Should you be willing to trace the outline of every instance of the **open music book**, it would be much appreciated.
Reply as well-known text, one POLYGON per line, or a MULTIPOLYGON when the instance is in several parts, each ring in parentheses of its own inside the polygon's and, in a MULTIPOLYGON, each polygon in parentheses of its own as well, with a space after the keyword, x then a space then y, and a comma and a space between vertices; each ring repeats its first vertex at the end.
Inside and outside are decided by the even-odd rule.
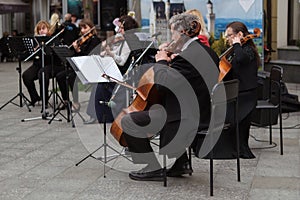
POLYGON ((113 59, 112 57, 102 57, 99 55, 89 55, 91 56, 86 56, 72 57, 68 59, 71 65, 75 71, 78 77, 83 84, 93 83, 108 82, 110 81, 102 77, 103 74, 106 74, 112 77, 121 81, 123 80, 122 74, 121 73, 117 65, 113 59))

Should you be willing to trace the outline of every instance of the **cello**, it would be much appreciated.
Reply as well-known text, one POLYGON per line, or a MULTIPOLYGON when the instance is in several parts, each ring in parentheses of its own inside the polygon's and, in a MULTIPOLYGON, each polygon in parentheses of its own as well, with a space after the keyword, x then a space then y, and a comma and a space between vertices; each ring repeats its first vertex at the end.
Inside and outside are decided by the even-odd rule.
MULTIPOLYGON (((136 88, 124 82, 119 81, 105 74, 101 76, 120 85, 122 85, 135 91, 137 95, 136 96, 130 105, 130 106, 122 110, 115 119, 112 124, 110 130, 111 133, 121 146, 127 147, 127 144, 123 136, 123 130, 121 126, 121 121, 124 116, 129 113, 141 111, 148 110, 152 105, 161 103, 161 98, 156 88, 157 87, 152 87, 155 85, 154 80, 155 71, 154 73, 154 67, 152 66, 144 73, 140 79, 137 87, 136 88)), ((183 36, 177 41, 172 41, 162 50, 167 52, 168 57, 175 53, 179 53, 178 48, 182 41, 183 36)))
POLYGON ((121 82, 105 74, 101 75, 103 77, 119 84, 129 88, 135 90, 136 94, 137 94, 133 101, 132 102, 128 107, 123 109, 114 120, 111 126, 110 131, 111 133, 121 146, 127 147, 127 144, 122 134, 123 134, 123 130, 121 126, 121 121, 124 116, 129 113, 141 111, 146 110, 148 110, 150 106, 154 105, 152 104, 160 103, 160 98, 156 89, 154 86, 154 72, 153 67, 151 67, 145 72, 139 81, 138 85, 136 88, 127 84, 128 83, 121 82))
MULTIPOLYGON (((221 82, 226 75, 230 70, 232 66, 231 63, 232 60, 233 46, 230 46, 225 52, 219 56, 220 61, 219 62, 219 68, 220 72, 219 74, 218 81, 221 82)), ((260 29, 258 28, 256 28, 253 30, 254 34, 250 34, 246 36, 241 39, 241 44, 245 44, 248 40, 259 37, 261 33, 260 29)))

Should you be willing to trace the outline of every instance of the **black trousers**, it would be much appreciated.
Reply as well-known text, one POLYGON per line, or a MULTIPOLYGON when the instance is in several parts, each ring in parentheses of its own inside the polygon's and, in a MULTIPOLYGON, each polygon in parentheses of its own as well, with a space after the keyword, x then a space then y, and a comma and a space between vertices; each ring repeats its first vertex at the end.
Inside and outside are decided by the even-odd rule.
MULTIPOLYGON (((100 103, 99 101, 105 102, 109 102, 111 98, 115 83, 98 83, 96 87, 96 89, 94 97, 94 101, 93 106, 94 104, 94 111, 92 112, 95 112, 99 123, 103 123, 104 121, 103 117, 105 114, 105 121, 109 123, 113 122, 114 119, 111 108, 107 105, 104 103, 100 103)), ((90 103, 89 101, 88 109, 87 113, 91 112, 90 103)))
POLYGON ((121 123, 122 127, 125 132, 123 132, 123 135, 128 145, 128 148, 131 154, 134 163, 137 164, 145 164, 153 166, 154 170, 156 168, 160 168, 160 165, 156 157, 150 144, 150 140, 148 138, 147 133, 140 132, 139 130, 134 128, 134 123, 135 123, 140 126, 143 127, 150 123, 150 119, 149 112, 147 111, 142 111, 138 112, 134 112, 124 116, 122 119, 121 123))
POLYGON ((95 109, 95 103, 96 105, 98 102, 96 103, 95 100, 96 92, 97 88, 97 84, 92 84, 92 87, 90 95, 89 100, 87 107, 86 113, 92 118, 96 119, 97 117, 95 109))
POLYGON ((68 100, 69 98, 69 91, 68 89, 69 87, 72 92, 73 96, 73 100, 74 102, 78 102, 78 88, 76 78, 76 74, 73 69, 72 69, 68 67, 67 68, 66 70, 64 66, 64 70, 56 74, 56 79, 58 83, 60 89, 63 100, 68 100))
POLYGON ((22 76, 23 82, 27 89, 30 96, 31 102, 34 103, 37 101, 39 101, 41 99, 36 89, 35 82, 33 81, 38 80, 38 74, 41 68, 38 65, 34 64, 28 68, 28 69, 23 72, 22 76))
POLYGON ((46 107, 48 105, 49 93, 48 94, 49 82, 50 78, 52 78, 56 76, 56 75, 64 70, 64 67, 61 65, 56 65, 52 67, 52 65, 48 65, 44 67, 44 69, 41 68, 38 74, 39 81, 40 85, 40 93, 42 96, 43 92, 43 86, 42 88, 43 82, 42 77, 42 73, 44 70, 44 75, 45 93, 45 103, 46 107))

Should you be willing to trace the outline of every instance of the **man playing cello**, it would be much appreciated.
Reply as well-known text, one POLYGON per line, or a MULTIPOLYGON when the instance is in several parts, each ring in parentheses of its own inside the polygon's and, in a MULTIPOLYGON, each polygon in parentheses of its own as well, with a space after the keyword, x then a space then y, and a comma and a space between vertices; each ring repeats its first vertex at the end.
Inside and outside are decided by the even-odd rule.
POLYGON ((135 164, 146 164, 145 168, 130 173, 129 177, 134 180, 146 180, 163 181, 163 171, 160 164, 157 159, 150 144, 149 133, 153 134, 160 133, 160 154, 166 154, 170 158, 176 158, 174 165, 166 171, 168 176, 179 176, 192 173, 192 169, 188 165, 188 158, 186 153, 186 149, 192 142, 198 129, 207 129, 209 124, 210 116, 210 100, 209 89, 206 82, 208 79, 213 82, 210 86, 217 82, 218 74, 218 58, 214 52, 208 47, 201 44, 197 37, 201 28, 196 16, 189 14, 180 14, 172 17, 169 22, 171 29, 173 43, 177 51, 179 50, 179 54, 175 56, 170 55, 170 49, 159 50, 155 56, 156 64, 147 71, 144 75, 148 73, 153 74, 154 87, 161 98, 161 103, 140 111, 128 113, 122 118, 121 123, 123 132, 122 136, 125 140, 128 146, 129 151, 135 164))

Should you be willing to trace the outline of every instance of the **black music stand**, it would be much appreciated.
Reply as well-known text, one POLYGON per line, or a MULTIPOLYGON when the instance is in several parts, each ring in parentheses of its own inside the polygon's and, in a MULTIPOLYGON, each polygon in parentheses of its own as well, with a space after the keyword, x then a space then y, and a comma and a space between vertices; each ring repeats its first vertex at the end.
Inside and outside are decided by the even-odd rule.
MULTIPOLYGON (((125 152, 125 148, 120 152, 111 146, 107 143, 107 136, 106 119, 106 115, 104 111, 102 116, 103 122, 103 126, 104 132, 103 137, 103 144, 97 148, 89 154, 82 159, 77 163, 74 165, 77 166, 85 160, 90 157, 100 161, 104 164, 104 178, 106 178, 106 169, 105 167, 107 163, 115 159, 120 156, 121 156, 131 162, 133 161, 126 156, 126 152, 124 155, 123 152, 124 150, 125 152), (103 148, 104 154, 104 156, 102 157, 96 157, 93 155, 94 153, 103 148), (107 148, 111 149, 112 151, 116 152, 116 154, 107 156, 107 148)), ((101 102, 95 102, 101 104, 108 105, 108 102, 104 102, 100 101, 101 102)))
MULTIPOLYGON (((39 44, 40 47, 24 60, 25 61, 26 61, 33 57, 33 55, 36 55, 40 50, 41 52, 42 68, 42 109, 42 116, 31 118, 23 119, 21 120, 22 122, 36 120, 41 119, 46 120, 50 120, 51 118, 49 117, 47 111, 46 113, 45 96, 45 73, 44 69, 45 67, 45 63, 46 45, 50 44, 56 37, 57 36, 52 37, 48 36, 38 36, 40 37, 35 37, 35 39, 39 44)), ((63 121, 60 119, 55 119, 57 121, 63 121)), ((46 50, 49 52, 49 49, 46 50)))
POLYGON ((20 107, 23 107, 23 103, 25 104, 29 112, 31 112, 31 109, 29 108, 30 100, 23 94, 22 89, 22 79, 21 77, 22 73, 21 62, 27 54, 31 54, 34 50, 33 49, 33 43, 31 42, 31 38, 27 37, 10 37, 9 36, 8 41, 9 46, 12 51, 13 55, 18 58, 18 67, 15 69, 18 71, 19 75, 19 93, 17 94, 4 104, 0 107, 0 110, 10 103, 20 107), (19 105, 13 102, 17 97, 20 97, 20 100, 19 105))
MULTIPOLYGON (((67 94, 68 92, 67 99, 67 105, 65 105, 67 108, 67 116, 65 116, 60 112, 61 110, 59 109, 55 112, 52 118, 48 123, 50 124, 55 117, 59 114, 67 120, 67 122, 73 121, 72 122, 72 127, 76 127, 75 126, 74 120, 72 116, 71 103, 69 97, 69 74, 67 58, 70 57, 72 57, 74 55, 74 51, 70 50, 67 46, 60 46, 58 47, 54 47, 52 48, 55 53, 61 60, 65 68, 66 78, 67 94)), ((79 112, 79 116, 84 120, 80 114, 79 112)), ((66 103, 62 101, 61 103, 65 104, 66 103)), ((60 106, 61 105, 57 106, 60 107, 60 106)))
MULTIPOLYGON (((51 92, 49 96, 49 100, 52 95, 53 103, 52 107, 53 109, 53 113, 55 113, 56 112, 58 99, 62 102, 63 101, 62 97, 58 94, 57 86, 57 82, 55 80, 54 63, 54 56, 55 56, 54 53, 53 49, 51 49, 51 54, 50 52, 51 58, 51 70, 52 84, 52 88, 51 92)), ((56 57, 55 57, 55 60, 58 58, 56 57)))

